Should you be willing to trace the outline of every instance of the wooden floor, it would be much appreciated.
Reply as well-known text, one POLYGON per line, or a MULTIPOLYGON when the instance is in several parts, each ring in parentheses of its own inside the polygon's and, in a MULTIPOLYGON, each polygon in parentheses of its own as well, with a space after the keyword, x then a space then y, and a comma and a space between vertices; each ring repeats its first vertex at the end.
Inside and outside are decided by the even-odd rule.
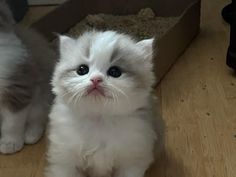
MULTIPOLYGON (((228 44, 229 30, 229 26, 223 22, 220 13, 223 6, 227 4, 230 0, 202 0, 202 24, 200 33, 182 57, 181 57, 162 82, 157 90, 158 95, 160 95, 162 113, 167 125, 166 142, 166 152, 161 159, 149 172, 146 176, 153 177, 236 177, 236 78, 232 71, 225 66, 225 55, 228 44)), ((9 156, 4 156, 0 155, 0 177, 43 177, 43 169, 45 162, 45 139, 36 145, 32 146, 28 146, 21 152, 17 154, 9 156)))

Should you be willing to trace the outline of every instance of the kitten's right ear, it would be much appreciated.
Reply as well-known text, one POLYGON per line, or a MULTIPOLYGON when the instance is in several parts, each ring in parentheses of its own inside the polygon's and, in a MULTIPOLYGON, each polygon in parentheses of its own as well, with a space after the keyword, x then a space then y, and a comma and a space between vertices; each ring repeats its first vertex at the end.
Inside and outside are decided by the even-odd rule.
POLYGON ((139 48, 142 52, 143 50, 143 54, 145 58, 146 59, 147 59, 151 60, 152 58, 153 52, 153 48, 154 38, 150 38, 152 39, 145 39, 140 41, 136 44, 139 48))
POLYGON ((60 52, 63 52, 61 53, 65 52, 75 45, 75 41, 74 39, 64 35, 59 35, 59 40, 60 52))

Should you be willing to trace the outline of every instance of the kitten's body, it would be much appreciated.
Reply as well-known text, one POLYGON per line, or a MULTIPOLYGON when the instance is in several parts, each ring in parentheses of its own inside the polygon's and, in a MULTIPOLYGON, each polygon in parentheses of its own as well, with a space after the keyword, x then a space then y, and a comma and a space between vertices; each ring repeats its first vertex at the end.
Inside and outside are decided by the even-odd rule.
POLYGON ((24 143, 31 144, 35 143, 42 135, 46 121, 48 111, 52 97, 49 84, 55 61, 55 54, 50 48, 47 42, 38 34, 34 31, 15 25, 7 7, 1 4, 5 2, 0 2, 1 9, 0 18, 0 98, 1 128, 0 151, 2 153, 13 153, 20 150, 23 146, 24 143))
POLYGON ((127 36, 108 31, 109 32, 91 32, 85 34, 77 40, 70 39, 66 37, 61 37, 61 60, 57 66, 55 72, 53 82, 54 87, 53 91, 57 96, 50 115, 50 133, 49 135, 50 143, 48 155, 49 166, 47 170, 47 177, 80 177, 84 176, 101 177, 107 176, 126 177, 142 177, 154 158, 154 144, 161 134, 161 128, 156 132, 154 123, 156 118, 153 113, 153 108, 151 92, 151 86, 154 80, 152 70, 151 57, 152 59, 152 40, 148 40, 137 43, 127 36), (102 77, 103 80, 101 84, 104 89, 104 95, 96 92, 90 94, 86 88, 91 83, 90 79, 96 76, 102 77), (112 78, 106 75, 107 69, 113 65, 119 66, 124 73, 118 78, 112 78), (92 69, 87 75, 81 76, 76 75, 75 71, 78 66, 85 63, 92 69))

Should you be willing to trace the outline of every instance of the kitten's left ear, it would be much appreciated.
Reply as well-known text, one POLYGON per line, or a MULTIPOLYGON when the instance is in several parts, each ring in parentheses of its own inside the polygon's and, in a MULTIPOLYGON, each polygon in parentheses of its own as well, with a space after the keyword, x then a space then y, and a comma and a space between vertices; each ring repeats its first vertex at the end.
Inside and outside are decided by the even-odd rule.
POLYGON ((69 49, 75 45, 75 40, 68 36, 63 35, 59 35, 59 39, 60 51, 63 52, 64 52, 69 49))
POLYGON ((147 39, 139 41, 136 45, 144 52, 144 56, 146 56, 146 58, 151 59, 152 57, 153 52, 153 48, 154 38, 150 38, 152 39, 147 39))

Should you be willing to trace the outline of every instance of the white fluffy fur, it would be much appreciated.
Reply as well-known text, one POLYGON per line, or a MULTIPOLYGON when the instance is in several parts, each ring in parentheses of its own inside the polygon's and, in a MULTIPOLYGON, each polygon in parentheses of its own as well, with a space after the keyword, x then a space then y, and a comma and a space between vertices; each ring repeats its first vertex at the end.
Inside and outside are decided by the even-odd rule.
POLYGON ((50 114, 50 127, 49 138, 50 142, 48 154, 48 159, 49 165, 46 171, 46 177, 81 177, 85 176, 98 177, 110 176, 121 177, 142 177, 149 166, 154 160, 153 151, 157 136, 154 129, 151 99, 151 87, 154 81, 154 77, 152 71, 152 47, 153 39, 145 40, 138 42, 133 40, 128 36, 111 31, 99 32, 94 31, 86 33, 77 39, 73 39, 65 36, 60 36, 60 49, 61 57, 56 67, 53 80, 53 90, 56 95, 56 99, 50 114), (90 78, 95 75, 100 75, 104 80, 101 86, 105 88, 105 96, 85 96, 87 86, 91 84, 90 78), (123 73, 121 77, 117 78, 110 78, 106 73, 109 67, 114 64, 110 61, 113 51, 120 50, 116 53, 117 61, 116 66, 124 65, 134 71, 129 74, 129 71, 123 73), (90 68, 88 75, 80 76, 76 74, 76 70, 79 65, 86 63, 90 68), (126 63, 119 63, 120 58, 125 58, 126 63), (127 66, 128 62, 132 65, 127 66))
POLYGON ((46 40, 36 32, 14 24, 14 21, 10 11, 4 0, 0 0, 0 81, 0 153, 7 154, 14 153, 22 149, 24 144, 33 144, 37 142, 43 134, 47 118, 50 102, 52 100, 52 96, 50 92, 50 81, 51 75, 55 62, 55 53, 50 49, 46 40), (9 106, 9 103, 14 101, 19 103, 9 106), (19 107, 21 107, 13 110, 14 105, 19 107))
MULTIPOLYGON (((9 87, 12 83, 10 76, 21 73, 16 73, 17 67, 28 60, 29 62, 38 64, 36 70, 41 71, 44 67, 44 71, 39 78, 30 78, 38 81, 36 87, 31 89, 33 95, 28 105, 21 110, 16 112, 12 111, 6 107, 4 102, 1 101, 0 118, 1 135, 0 142, 0 153, 7 154, 14 153, 22 149, 24 144, 34 144, 40 139, 44 131, 47 120, 47 116, 52 95, 51 96, 49 83, 50 77, 50 73, 52 69, 55 58, 54 52, 50 49, 46 41, 39 35, 35 32, 21 27, 15 27, 15 31, 11 30, 5 32, 0 32, 0 52, 1 56, 0 63, 0 100, 1 100, 7 87, 9 87), (39 47, 38 45, 43 45, 39 47)), ((24 77, 20 79, 24 81, 24 77)))
MULTIPOLYGON (((32 99, 29 104, 21 110, 16 112, 12 111, 5 106, 4 102, 1 102, 0 117, 1 136, 0 141, 0 153, 7 154, 14 153, 22 149, 24 144, 34 144, 39 140, 43 133, 47 119, 47 114, 49 109, 50 99, 51 95, 49 91, 49 72, 47 68, 47 72, 41 74, 43 78, 33 78, 31 79, 38 80, 44 83, 38 85, 33 91, 33 95, 32 99)), ((29 56, 33 59, 32 63, 38 60, 42 60, 40 62, 44 64, 44 66, 36 66, 39 68, 43 67, 46 68, 53 67, 52 61, 54 60, 54 53, 44 44, 48 44, 41 37, 41 36, 34 32, 24 28, 19 27, 18 26, 16 30, 22 38, 19 38, 13 30, 10 30, 6 32, 0 32, 0 52, 1 56, 0 63, 0 100, 1 100, 7 87, 12 84, 11 76, 18 73, 15 73, 20 64, 24 63, 27 60, 29 60, 29 56), (27 46, 21 41, 27 40, 28 43, 35 43, 36 40, 38 44, 27 46), (41 47, 33 46, 35 45, 42 45, 41 47), (41 62, 43 59, 45 62, 41 62)), ((23 80, 25 78, 20 78, 23 80)))
MULTIPOLYGON (((6 154, 13 153, 18 151, 23 148, 24 140, 24 134, 27 115, 29 111, 29 106, 17 113, 13 113, 3 106, 2 105, 1 112, 1 118, 0 116, 1 124, 1 131, 0 148, 0 152, 6 154)), ((8 33, 4 32, 0 32, 0 52, 1 56, 0 65, 0 96, 4 94, 5 88, 11 84, 11 80, 7 78, 13 74, 16 68, 19 63, 24 62, 24 60, 28 55, 20 39, 16 35, 15 33, 11 32, 8 33)), ((41 136, 40 134, 36 136, 41 136)))
MULTIPOLYGON (((8 78, 11 75, 15 68, 18 63, 22 62, 27 55, 26 51, 23 47, 22 49, 22 43, 18 37, 13 33, 0 32, 0 51, 1 55, 0 66, 0 78, 8 78), (21 60, 16 60, 16 58, 18 58, 21 60)), ((0 82, 0 88, 4 88, 5 87, 9 85, 9 83, 5 82, 8 80, 4 80, 2 79, 3 81, 4 82, 0 82)))

